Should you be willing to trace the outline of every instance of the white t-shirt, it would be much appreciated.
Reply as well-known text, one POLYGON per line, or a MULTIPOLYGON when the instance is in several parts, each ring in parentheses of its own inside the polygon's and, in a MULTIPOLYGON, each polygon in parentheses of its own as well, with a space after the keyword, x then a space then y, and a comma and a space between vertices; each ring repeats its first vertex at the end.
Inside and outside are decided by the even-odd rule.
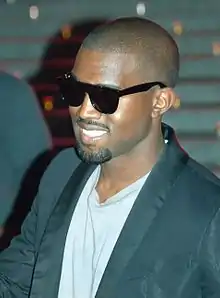
POLYGON ((149 174, 149 173, 110 198, 103 204, 99 203, 98 195, 95 189, 99 177, 100 169, 99 165, 92 174, 86 184, 82 192, 74 212, 67 235, 64 252, 62 268, 58 298, 94 298, 96 294, 98 287, 110 257, 119 236, 127 218, 138 195, 149 174))

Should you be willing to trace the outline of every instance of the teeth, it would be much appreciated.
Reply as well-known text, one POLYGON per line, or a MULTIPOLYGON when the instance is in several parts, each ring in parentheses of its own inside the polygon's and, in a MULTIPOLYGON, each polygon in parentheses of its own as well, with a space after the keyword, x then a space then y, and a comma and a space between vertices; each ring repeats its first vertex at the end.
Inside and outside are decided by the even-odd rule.
POLYGON ((96 137, 100 137, 108 132, 101 130, 103 131, 99 130, 87 130, 83 129, 82 132, 83 130, 83 134, 89 137, 94 137, 92 138, 96 137))

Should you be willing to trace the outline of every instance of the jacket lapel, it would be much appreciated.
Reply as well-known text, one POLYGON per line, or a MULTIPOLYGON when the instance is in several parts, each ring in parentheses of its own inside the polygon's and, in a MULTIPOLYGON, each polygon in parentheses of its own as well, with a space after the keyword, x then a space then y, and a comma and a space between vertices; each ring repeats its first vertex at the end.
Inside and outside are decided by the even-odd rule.
MULTIPOLYGON (((188 157, 177 144, 173 131, 169 132, 172 136, 166 136, 168 128, 165 127, 164 137, 169 139, 169 141, 159 160, 151 172, 136 201, 129 216, 128 217, 120 236, 113 251, 97 292, 96 298, 112 298, 116 296, 114 294, 121 276, 132 274, 126 271, 125 270, 150 228, 156 219, 157 213, 161 209, 167 198, 172 186, 179 175, 188 159, 188 157)), ((147 257, 150 258, 149 254, 147 257)))
POLYGON ((43 236, 41 242, 39 250, 40 252, 37 259, 33 281, 31 297, 39 297, 39 290, 42 291, 42 297, 54 298, 58 296, 59 283, 61 272, 64 249, 64 245, 72 217, 75 208, 81 193, 88 179, 95 168, 95 166, 88 166, 87 164, 81 163, 77 169, 74 172, 67 184, 55 207, 49 220, 43 236))

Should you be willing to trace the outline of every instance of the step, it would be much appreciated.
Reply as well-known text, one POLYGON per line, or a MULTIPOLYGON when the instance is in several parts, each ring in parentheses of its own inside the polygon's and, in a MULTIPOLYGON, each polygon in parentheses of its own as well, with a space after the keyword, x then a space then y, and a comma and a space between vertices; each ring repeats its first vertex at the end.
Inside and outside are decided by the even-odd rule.
POLYGON ((179 110, 175 110, 171 112, 168 112, 164 117, 165 121, 176 129, 177 131, 187 133, 201 133, 208 134, 206 133, 214 134, 216 131, 216 126, 220 121, 220 107, 219 110, 203 111, 199 111, 181 110, 181 107, 179 110))
POLYGON ((211 56, 208 58, 203 58, 196 60, 189 60, 181 61, 180 70, 180 77, 197 77, 201 78, 206 77, 220 76, 220 56, 211 56))
POLYGON ((213 35, 185 35, 179 36, 175 36, 175 39, 179 47, 180 55, 207 54, 213 54, 213 50, 214 44, 219 44, 220 46, 220 31, 219 29, 219 34, 213 35))
MULTIPOLYGON (((48 26, 48 20, 56 20, 56 25, 73 20, 76 21, 92 18, 113 18, 121 16, 132 16, 136 15, 136 10, 137 0, 127 0, 126 5, 118 0, 106 1, 99 0, 94 2, 92 6, 90 1, 77 1, 77 2, 65 1, 58 3, 42 3, 38 4, 40 16, 38 20, 30 20, 29 15, 29 5, 20 2, 13 5, 2 5, 0 9, 1 27, 7 29, 10 24, 11 28, 13 24, 17 27, 22 26, 22 23, 28 26, 32 21, 36 23, 41 22, 42 26, 48 26)), ((156 5, 153 0, 151 4, 147 4, 147 10, 146 17, 148 17, 155 20, 166 27, 172 29, 173 21, 178 20, 182 22, 185 31, 196 30, 210 29, 214 30, 219 27, 220 23, 219 14, 219 8, 220 4, 216 1, 210 10, 210 3, 208 2, 197 5, 193 2, 189 5, 183 4, 167 6, 167 2, 164 6, 160 0, 160 4, 156 5)))
MULTIPOLYGON (((112 12, 119 15, 122 13, 124 14, 128 13, 133 14, 136 12, 136 6, 138 2, 135 0, 127 0, 126 3, 122 1, 114 0, 110 1, 97 0, 93 0, 92 5, 90 0, 78 0, 72 1, 62 0, 62 2, 49 1, 45 2, 37 3, 37 5, 41 11, 42 18, 49 15, 53 16, 53 15, 57 16, 64 12, 68 14, 72 13, 72 15, 82 12, 92 13, 96 11, 96 15, 100 13, 104 14, 108 14, 112 12)), ((218 9, 220 9, 220 5, 218 0, 214 0, 208 1, 204 0, 198 1, 179 1, 169 0, 169 4, 160 0, 156 0, 146 3, 146 12, 151 15, 156 14, 161 16, 173 15, 173 12, 180 13, 189 16, 191 12, 201 17, 201 12, 205 15, 212 13, 217 14, 218 9)), ((12 5, 8 5, 1 3, 0 10, 0 16, 4 18, 6 13, 10 13, 13 17, 25 17, 29 5, 35 3, 32 1, 27 1, 23 2, 19 2, 19 1, 12 5)))
POLYGON ((175 89, 176 93, 177 93, 181 100, 181 103, 186 104, 204 104, 208 102, 212 103, 219 103, 220 105, 220 84, 211 84, 205 83, 203 84, 183 84, 185 85, 179 84, 175 89))
POLYGON ((208 13, 215 11, 220 8, 220 4, 218 0, 208 0, 210 1, 202 0, 195 0, 193 1, 189 0, 181 1, 171 0, 167 1, 155 0, 153 1, 149 1, 148 6, 149 11, 156 12, 160 10, 162 10, 166 12, 171 11, 178 11, 186 13, 192 11, 199 14, 199 13, 204 12, 208 13))
MULTIPOLYGON (((11 19, 1 20, 2 25, 0 29, 0 44, 7 40, 11 41, 12 38, 23 37, 29 38, 30 42, 43 42, 55 34, 65 25, 69 25, 73 27, 80 26, 89 22, 96 22, 103 21, 104 17, 101 16, 94 19, 93 17, 88 17, 87 19, 81 18, 69 18, 62 16, 61 20, 57 17, 55 21, 52 17, 47 20, 31 20, 29 19, 24 22, 11 22, 11 19)), ((208 52, 212 49, 211 44, 213 42, 219 41, 220 37, 220 21, 214 17, 210 17, 210 19, 194 20, 181 20, 183 27, 183 33, 180 35, 176 35, 173 30, 174 23, 175 19, 166 20, 156 20, 159 24, 163 26, 170 32, 180 45, 183 49, 183 53, 188 53, 187 49, 185 49, 185 43, 189 44, 194 50, 197 54, 197 49, 198 43, 201 43, 201 52, 208 52), (202 47, 206 47, 204 50, 202 47)))
MULTIPOLYGON (((110 17, 117 17, 120 15, 134 15, 136 12, 136 4, 137 4, 135 0, 127 0, 126 6, 117 0, 112 0, 111 2, 105 1, 93 1, 92 6, 90 1, 83 1, 79 0, 73 1, 63 1, 59 3, 54 1, 53 4, 46 2, 39 3, 37 6, 39 9, 39 20, 46 20, 50 19, 57 20, 80 20, 85 19, 89 17, 96 17, 96 18, 105 16, 110 17)), ((14 23, 19 21, 24 22, 29 19, 29 5, 20 2, 13 5, 3 5, 0 9, 0 15, 1 21, 7 21, 8 16, 12 19, 14 23)))
POLYGON ((0 60, 9 59, 37 59, 41 58, 44 54, 47 48, 47 44, 46 39, 44 42, 40 43, 33 43, 21 41, 13 42, 1 43, 1 37, 0 39, 0 60))
POLYGON ((55 18, 51 16, 48 20, 41 20, 43 19, 35 20, 28 19, 22 22, 18 21, 18 25, 15 21, 13 23, 8 21, 8 19, 0 21, 5 26, 0 28, 0 42, 4 42, 4 39, 9 41, 13 38, 26 37, 28 43, 28 37, 31 42, 43 42, 47 39, 58 33, 65 25, 72 26, 73 33, 74 32, 82 31, 82 27, 87 28, 89 24, 94 24, 105 21, 105 19, 97 17, 96 18, 90 17, 85 18, 87 19, 79 18, 68 18, 65 14, 60 17, 55 18))
POLYGON ((192 142, 186 141, 181 141, 181 138, 180 140, 181 146, 195 159, 199 162, 203 164, 213 164, 220 165, 220 140, 218 140, 211 142, 198 141, 196 142, 190 141, 192 142))
POLYGON ((174 22, 178 22, 182 25, 183 31, 183 35, 185 31, 185 33, 189 33, 190 35, 190 31, 200 31, 198 32, 210 30, 216 31, 219 30, 220 24, 220 19, 216 16, 214 16, 210 15, 209 17, 202 15, 196 17, 194 16, 186 16, 184 17, 180 15, 179 16, 175 15, 175 18, 169 18, 161 19, 160 17, 151 19, 158 23, 169 31, 172 32, 174 27, 174 22))
MULTIPOLYGON (((51 36, 66 24, 71 24, 75 25, 80 24, 89 20, 100 20, 118 17, 118 15, 112 13, 107 16, 103 14, 96 15, 86 16, 85 17, 77 15, 75 17, 72 13, 69 17, 67 12, 62 14, 55 17, 51 15, 46 19, 39 18, 39 20, 32 20, 27 17, 27 19, 15 20, 9 13, 7 19, 1 19, 0 37, 11 36, 11 37, 16 36, 47 37, 51 36)), ((202 16, 199 18, 193 17, 165 18, 151 18, 165 28, 171 33, 173 34, 174 26, 174 22, 177 21, 181 23, 183 28, 183 32, 181 36, 193 34, 205 31, 210 31, 209 35, 215 35, 219 36, 220 26, 220 20, 218 16, 214 16, 210 15, 209 17, 202 16)), ((175 38, 179 38, 178 34, 175 38)), ((131 15, 133 16, 133 12, 131 15)))

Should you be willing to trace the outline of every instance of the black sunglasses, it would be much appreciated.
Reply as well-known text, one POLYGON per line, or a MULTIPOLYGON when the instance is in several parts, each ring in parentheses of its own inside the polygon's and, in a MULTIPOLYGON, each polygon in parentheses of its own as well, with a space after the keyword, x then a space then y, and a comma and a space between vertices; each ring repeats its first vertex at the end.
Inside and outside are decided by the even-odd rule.
POLYGON ((100 85, 94 85, 86 83, 81 82, 76 79, 72 73, 65 73, 63 77, 58 77, 57 80, 59 88, 62 98, 68 106, 72 106, 76 107, 81 106, 83 102, 86 94, 88 94, 91 102, 94 108, 101 113, 108 114, 112 114, 117 110, 119 102, 120 97, 131 94, 147 91, 153 87, 158 85, 161 89, 167 87, 166 85, 160 82, 151 82, 133 86, 122 90, 115 89, 113 88, 100 85))

